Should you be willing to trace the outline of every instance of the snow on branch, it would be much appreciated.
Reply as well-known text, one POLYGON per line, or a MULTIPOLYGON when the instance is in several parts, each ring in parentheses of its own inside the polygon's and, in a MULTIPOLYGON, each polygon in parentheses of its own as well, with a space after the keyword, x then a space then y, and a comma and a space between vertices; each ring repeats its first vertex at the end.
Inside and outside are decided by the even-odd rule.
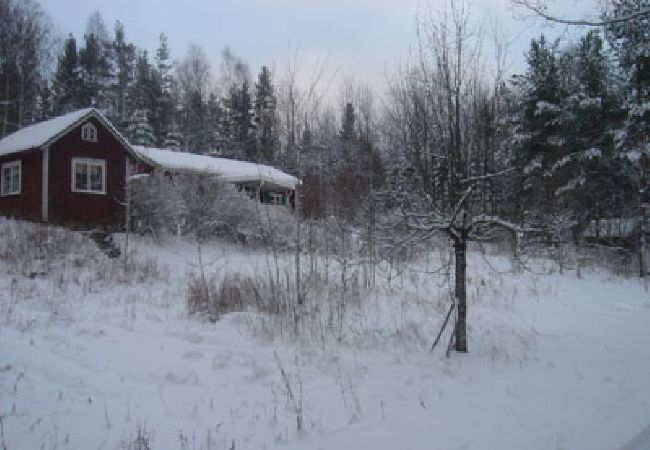
POLYGON ((472 183, 502 176, 511 172, 515 170, 514 166, 513 168, 506 169, 501 171, 478 176, 469 177, 461 180, 460 182, 463 184, 472 183))
POLYGON ((618 17, 599 20, 575 19, 568 19, 555 16, 549 13, 546 2, 542 1, 520 0, 510 0, 515 5, 523 7, 533 12, 544 19, 549 21, 566 25, 582 26, 601 27, 613 24, 626 22, 650 15, 650 8, 641 8, 637 11, 618 17))
POLYGON ((488 225, 497 226, 505 229, 510 231, 514 233, 520 233, 524 231, 522 227, 511 222, 495 216, 486 215, 482 214, 474 217, 471 223, 472 227, 483 225, 488 225))

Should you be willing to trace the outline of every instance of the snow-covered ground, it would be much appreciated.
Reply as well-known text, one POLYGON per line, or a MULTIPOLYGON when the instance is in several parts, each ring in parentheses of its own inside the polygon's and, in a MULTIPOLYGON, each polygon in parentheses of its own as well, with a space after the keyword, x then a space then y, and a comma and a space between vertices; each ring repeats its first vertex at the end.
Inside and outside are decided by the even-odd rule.
MULTIPOLYGON (((134 240, 143 275, 119 278, 118 262, 63 261, 56 272, 31 278, 21 275, 7 259, 0 266, 0 449, 276 449, 575 449, 606 450, 622 448, 650 424, 650 295, 636 279, 618 278, 604 272, 556 274, 510 273, 507 258, 471 255, 469 271, 469 354, 444 356, 448 334, 432 354, 428 350, 442 319, 443 304, 448 288, 441 276, 409 271, 377 291, 364 296, 359 309, 351 311, 344 339, 290 341, 262 331, 254 313, 232 313, 213 324, 188 317, 185 301, 188 274, 196 271, 197 251, 191 240, 169 237, 156 244, 142 237, 134 240), (303 402, 304 430, 296 430, 296 413, 279 366, 286 374, 297 403, 303 402), (150 446, 137 446, 138 429, 150 446)), ((239 270, 256 273, 269 262, 264 251, 215 242, 202 248, 210 273, 239 270)))

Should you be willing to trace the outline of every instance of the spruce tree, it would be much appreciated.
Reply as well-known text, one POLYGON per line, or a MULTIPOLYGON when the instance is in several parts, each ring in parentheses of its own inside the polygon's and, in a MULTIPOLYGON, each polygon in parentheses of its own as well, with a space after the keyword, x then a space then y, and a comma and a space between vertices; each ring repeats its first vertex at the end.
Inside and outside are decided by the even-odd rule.
POLYGON ((80 88, 82 84, 79 69, 79 61, 75 37, 70 34, 65 42, 63 54, 58 58, 57 68, 53 80, 53 108, 56 115, 62 114, 76 110, 84 106, 80 88))
POLYGON ((622 177, 625 170, 626 160, 618 157, 614 147, 615 130, 620 126, 621 112, 620 105, 610 86, 612 79, 608 61, 604 52, 602 39, 596 31, 592 30, 583 37, 576 48, 565 52, 567 59, 572 61, 569 70, 573 72, 570 85, 564 89, 572 94, 563 99, 560 121, 562 140, 565 151, 563 157, 552 166, 547 175, 557 180, 555 193, 559 203, 565 210, 573 212, 573 216, 581 228, 587 226, 590 220, 621 214, 613 206, 613 200, 622 189, 629 185, 622 177))
POLYGON ((172 74, 173 64, 170 54, 166 35, 162 32, 159 37, 159 44, 155 58, 155 74, 159 88, 159 94, 156 107, 157 111, 157 122, 154 126, 158 133, 157 138, 157 142, 162 142, 172 130, 172 125, 174 121, 174 100, 173 96, 174 90, 174 79, 172 74))
MULTIPOLYGON (((636 192, 632 201, 627 203, 637 206, 630 210, 629 214, 640 218, 638 229, 638 244, 639 270, 641 279, 647 276, 646 247, 650 226, 650 152, 650 15, 646 14, 620 22, 610 22, 606 27, 607 37, 618 58, 620 65, 627 77, 626 114, 624 125, 617 139, 618 150, 635 164, 635 170, 629 174, 636 182, 636 192)), ((632 13, 650 8, 650 0, 614 0, 609 18, 625 17, 632 13)))
POLYGON ((160 131, 155 126, 160 123, 157 119, 158 105, 158 101, 160 94, 160 86, 156 77, 153 69, 148 59, 148 55, 146 51, 142 51, 137 57, 135 69, 135 78, 128 92, 128 106, 131 111, 144 110, 147 112, 147 118, 154 134, 154 142, 156 142, 155 136, 160 136, 160 131))
POLYGON ((545 175, 562 158, 563 148, 559 120, 561 108, 562 93, 556 53, 556 44, 549 44, 543 35, 538 39, 532 41, 526 57, 528 68, 526 74, 514 80, 521 93, 521 101, 516 107, 519 111, 517 131, 519 144, 516 159, 517 172, 519 177, 520 218, 534 222, 542 222, 554 208, 555 187, 552 179, 545 175))
POLYGON ((206 106, 199 91, 193 91, 186 94, 182 112, 183 118, 183 131, 185 138, 186 150, 193 152, 198 152, 202 153, 207 151, 205 126, 206 112, 206 106))
POLYGON ((148 112, 146 109, 136 109, 133 113, 130 119, 130 123, 127 130, 127 133, 130 143, 137 145, 148 146, 154 145, 154 138, 153 129, 149 123, 148 116, 147 118, 148 112))
POLYGON ((225 102, 227 113, 227 117, 226 128, 233 154, 230 156, 250 161, 256 160, 256 144, 255 140, 253 118, 254 114, 248 81, 244 79, 241 85, 233 84, 230 89, 228 97, 225 102))
POLYGON ((219 96, 213 92, 209 97, 206 106, 206 115, 207 115, 205 123, 206 131, 206 147, 212 152, 222 153, 229 143, 223 132, 223 127, 225 112, 222 106, 219 96))
POLYGON ((355 139, 356 135, 355 125, 356 117, 354 106, 352 103, 348 102, 345 106, 343 114, 341 132, 341 136, 343 140, 347 141, 351 141, 355 139))
POLYGON ((274 163, 279 150, 279 145, 277 107, 277 101, 273 86, 270 72, 266 66, 263 66, 259 74, 255 94, 255 115, 254 120, 256 128, 257 152, 257 158, 267 163, 274 163))
POLYGON ((36 121, 41 121, 49 119, 53 116, 52 103, 52 91, 47 81, 44 80, 41 85, 39 91, 37 106, 36 111, 36 121))
POLYGON ((183 136, 175 122, 175 120, 172 120, 172 124, 170 125, 170 129, 167 133, 162 143, 162 147, 168 149, 175 151, 180 151, 182 147, 183 136))
POLYGON ((338 172, 348 169, 358 163, 360 159, 360 142, 357 135, 355 126, 356 120, 356 112, 353 104, 349 102, 344 107, 342 115, 338 150, 336 153, 334 164, 334 170, 338 172))
POLYGON ((37 1, 2 0, 0 6, 0 138, 39 119, 41 115, 39 102, 42 84, 44 80, 44 69, 49 68, 49 59, 51 48, 51 28, 47 16, 37 1))
MULTIPOLYGON (((644 15, 628 21, 609 23, 606 28, 606 33, 610 46, 614 49, 620 65, 627 77, 628 84, 626 104, 627 116, 624 129, 619 143, 627 151, 637 155, 644 153, 650 156, 650 16, 644 15)), ((606 18, 614 18, 626 16, 633 12, 646 8, 650 8, 650 0, 615 0, 610 15, 606 18)))
POLYGON ((82 103, 88 106, 92 105, 112 116, 113 103, 112 99, 113 93, 112 87, 113 73, 111 65, 111 46, 101 16, 97 10, 89 19, 87 32, 84 37, 84 45, 79 51, 79 59, 80 75, 82 84, 81 91, 82 103))
POLYGON ((128 95, 133 83, 133 76, 135 60, 135 45, 126 42, 125 35, 124 26, 121 22, 117 21, 114 30, 114 39, 112 43, 112 53, 114 57, 115 73, 113 88, 115 105, 113 109, 112 122, 122 131, 126 130, 127 123, 130 117, 128 105, 128 95))

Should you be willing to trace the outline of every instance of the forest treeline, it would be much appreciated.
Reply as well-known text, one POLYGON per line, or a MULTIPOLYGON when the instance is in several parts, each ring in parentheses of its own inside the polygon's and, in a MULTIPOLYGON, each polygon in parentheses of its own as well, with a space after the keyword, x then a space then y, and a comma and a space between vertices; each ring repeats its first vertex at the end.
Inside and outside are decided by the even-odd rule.
MULTIPOLYGON (((26 125, 84 107, 95 106, 133 143, 194 152, 212 152, 238 159, 268 163, 300 176, 304 181, 301 209, 310 219, 333 215, 366 224, 379 211, 400 211, 414 231, 426 230, 421 218, 438 219, 430 229, 443 228, 441 218, 450 222, 478 217, 518 224, 576 238, 593 219, 639 217, 645 194, 644 154, 650 151, 648 137, 650 109, 650 35, 647 15, 589 30, 574 42, 551 41, 542 35, 532 41, 525 55, 526 71, 507 77, 499 53, 480 45, 467 9, 452 5, 449 13, 418 18, 418 39, 412 52, 379 89, 344 82, 338 104, 328 103, 326 66, 317 68, 308 84, 299 82, 296 62, 277 72, 264 65, 254 76, 247 63, 226 47, 215 69, 200 46, 192 44, 185 55, 171 55, 166 34, 160 34, 158 47, 153 54, 129 41, 127 25, 117 21, 110 31, 98 11, 89 17, 84 36, 55 41, 49 16, 36 1, 0 0, 0 134, 4 136, 26 125)), ((648 0, 616 0, 604 16, 618 17, 648 6, 648 0)))

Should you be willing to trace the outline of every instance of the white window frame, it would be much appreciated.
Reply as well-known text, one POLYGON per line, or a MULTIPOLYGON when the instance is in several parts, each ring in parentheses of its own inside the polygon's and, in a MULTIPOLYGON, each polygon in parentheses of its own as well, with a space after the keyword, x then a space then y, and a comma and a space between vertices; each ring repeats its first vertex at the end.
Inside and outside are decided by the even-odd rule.
POLYGON ((81 129, 81 137, 83 141, 93 142, 97 142, 97 130, 95 126, 91 123, 89 122, 83 125, 81 129))
POLYGON ((102 195, 106 195, 106 161, 103 159, 81 158, 72 158, 71 171, 71 188, 72 192, 79 193, 93 194, 102 195), (102 190, 82 189, 76 189, 76 165, 85 165, 87 168, 87 185, 90 186, 90 166, 102 166, 102 190))
POLYGON ((0 172, 0 180, 1 196, 5 197, 6 196, 18 195, 21 193, 22 181, 22 164, 21 160, 16 160, 1 164, 0 172), (5 171, 6 168, 13 169, 14 167, 18 167, 18 188, 16 191, 6 192, 5 191, 4 181, 5 171))
POLYGON ((269 192, 268 196, 269 194, 270 203, 274 205, 284 205, 284 194, 279 193, 275 192, 269 192))

